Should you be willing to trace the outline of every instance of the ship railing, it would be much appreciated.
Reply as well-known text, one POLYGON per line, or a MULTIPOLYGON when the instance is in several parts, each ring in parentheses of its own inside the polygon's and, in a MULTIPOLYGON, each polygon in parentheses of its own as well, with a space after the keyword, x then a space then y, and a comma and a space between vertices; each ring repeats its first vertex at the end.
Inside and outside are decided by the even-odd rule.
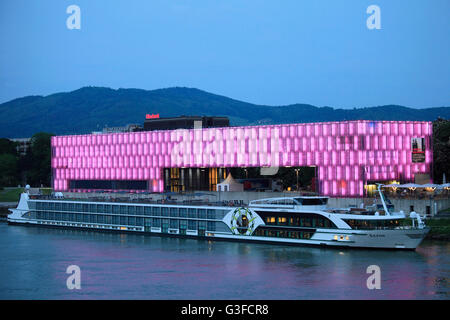
POLYGON ((29 200, 48 200, 69 201, 92 202, 101 202, 124 203, 147 204, 157 204, 174 205, 197 206, 215 206, 236 207, 240 207, 248 205, 241 200, 219 201, 209 201, 193 199, 191 200, 162 199, 131 198, 127 197, 100 197, 78 198, 74 197, 66 198, 57 197, 50 195, 32 195, 29 200))

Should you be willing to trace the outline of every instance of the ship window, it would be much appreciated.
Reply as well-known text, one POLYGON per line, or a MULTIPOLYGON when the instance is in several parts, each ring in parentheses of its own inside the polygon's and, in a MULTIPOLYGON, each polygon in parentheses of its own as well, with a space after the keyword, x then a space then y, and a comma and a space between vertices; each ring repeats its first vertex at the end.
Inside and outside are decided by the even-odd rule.
POLYGON ((188 229, 191 230, 196 230, 197 228, 197 221, 193 220, 189 220, 188 223, 188 229))
POLYGON ((178 217, 178 208, 170 208, 170 217, 178 217))
POLYGON ((180 220, 180 229, 187 229, 187 224, 188 224, 187 220, 180 220))
POLYGON ((283 225, 287 224, 287 218, 285 217, 278 217, 278 223, 279 225, 283 225))
POLYGON ((203 219, 207 218, 206 217, 206 210, 202 209, 199 209, 198 212, 198 218, 203 219))
POLYGON ((162 214, 161 215, 165 217, 168 217, 169 214, 168 209, 167 207, 162 207, 161 210, 162 210, 162 214))
POLYGON ((178 219, 171 219, 170 222, 170 228, 178 228, 178 219))
POLYGON ((132 226, 136 225, 136 218, 134 217, 129 217, 128 220, 128 224, 132 226))
POLYGON ((205 230, 206 228, 206 221, 199 221, 198 224, 198 229, 201 230, 205 230))
POLYGON ((156 216, 160 216, 161 214, 161 207, 153 207, 153 215, 156 216))
POLYGON ((209 209, 208 211, 207 209, 207 218, 210 219, 215 219, 215 210, 213 210, 209 209))
POLYGON ((266 220, 267 223, 270 224, 275 224, 276 222, 276 218, 274 217, 267 217, 266 220))
POLYGON ((210 231, 216 231, 216 223, 211 221, 208 221, 207 224, 207 230, 210 231))
POLYGON ((344 219, 345 222, 353 229, 362 229, 360 230, 369 229, 389 229, 397 227, 399 224, 399 220, 370 220, 348 219, 344 219))
POLYGON ((305 239, 309 239, 315 233, 312 231, 305 231, 283 230, 275 230, 270 228, 272 227, 260 227, 255 230, 255 231, 254 235, 258 236, 269 237, 280 237, 284 238, 305 239))
POLYGON ((187 209, 185 208, 181 208, 180 207, 179 212, 180 217, 187 217, 187 209))
POLYGON ((295 199, 299 204, 304 205, 326 205, 328 201, 328 199, 326 198, 295 198, 295 199))
POLYGON ((143 218, 141 217, 136 217, 136 225, 139 226, 143 226, 143 218))
POLYGON ((188 211, 188 217, 191 218, 197 218, 197 216, 196 209, 194 208, 189 208, 188 211))
POLYGON ((135 213, 135 206, 129 206, 128 209, 128 214, 134 215, 135 213))
POLYGON ((136 209, 136 214, 138 215, 142 215, 143 213, 143 207, 141 206, 137 206, 136 209))
POLYGON ((161 219, 159 218, 153 218, 152 223, 153 226, 156 227, 161 227, 161 219))

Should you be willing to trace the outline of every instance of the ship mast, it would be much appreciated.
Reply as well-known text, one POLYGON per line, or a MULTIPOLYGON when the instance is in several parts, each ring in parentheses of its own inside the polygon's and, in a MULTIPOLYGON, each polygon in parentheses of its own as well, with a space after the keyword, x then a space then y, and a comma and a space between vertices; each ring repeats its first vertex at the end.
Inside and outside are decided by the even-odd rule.
POLYGON ((384 197, 383 192, 382 194, 381 188, 382 184, 377 184, 377 189, 379 193, 380 197, 385 213, 390 216, 391 215, 389 211, 388 210, 384 197))

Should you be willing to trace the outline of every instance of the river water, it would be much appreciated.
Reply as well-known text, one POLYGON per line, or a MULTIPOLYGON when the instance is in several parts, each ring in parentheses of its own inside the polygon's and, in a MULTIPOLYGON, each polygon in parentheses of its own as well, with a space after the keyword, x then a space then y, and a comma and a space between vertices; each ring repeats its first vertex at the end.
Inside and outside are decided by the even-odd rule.
POLYGON ((2 222, 0 226, 0 299, 236 299, 240 300, 271 299, 449 299, 450 257, 450 243, 426 241, 414 251, 345 250, 307 247, 293 247, 259 244, 184 239, 128 234, 103 233, 91 231, 65 230, 34 227, 12 226, 2 222), (369 290, 366 283, 371 274, 366 272, 369 265, 378 265, 381 272, 381 289, 369 290), (69 276, 66 271, 71 264, 80 267, 80 289, 69 290, 66 283, 69 276))

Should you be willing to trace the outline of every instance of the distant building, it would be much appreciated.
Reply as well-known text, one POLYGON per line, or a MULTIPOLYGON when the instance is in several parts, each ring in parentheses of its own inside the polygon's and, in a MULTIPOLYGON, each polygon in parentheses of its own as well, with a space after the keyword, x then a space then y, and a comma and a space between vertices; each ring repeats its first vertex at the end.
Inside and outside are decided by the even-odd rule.
POLYGON ((147 115, 144 124, 144 131, 165 130, 183 129, 206 128, 210 128, 229 127, 229 120, 227 117, 223 117, 193 116, 185 116, 165 118, 159 118, 159 114, 154 115, 147 115))
POLYGON ((16 149, 19 156, 23 156, 27 154, 27 153, 31 147, 31 138, 14 138, 9 140, 12 141, 16 143, 16 149))
POLYGON ((114 133, 133 132, 142 131, 142 126, 138 124, 129 124, 123 127, 107 127, 103 128, 101 132, 93 132, 93 134, 103 134, 114 133))

